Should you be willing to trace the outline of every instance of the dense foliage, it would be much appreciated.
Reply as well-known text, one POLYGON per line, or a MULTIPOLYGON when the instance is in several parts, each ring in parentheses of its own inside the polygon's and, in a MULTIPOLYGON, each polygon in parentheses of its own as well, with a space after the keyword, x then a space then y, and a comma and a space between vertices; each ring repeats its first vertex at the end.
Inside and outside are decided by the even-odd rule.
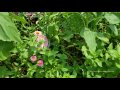
POLYGON ((12 12, 6 13, 8 12, 0 12, 0 68, 1 72, 0 73, 0 77, 5 78, 3 77, 12 78, 115 78, 119 77, 120 71, 120 16, 120 12, 20 12, 16 13, 12 12))

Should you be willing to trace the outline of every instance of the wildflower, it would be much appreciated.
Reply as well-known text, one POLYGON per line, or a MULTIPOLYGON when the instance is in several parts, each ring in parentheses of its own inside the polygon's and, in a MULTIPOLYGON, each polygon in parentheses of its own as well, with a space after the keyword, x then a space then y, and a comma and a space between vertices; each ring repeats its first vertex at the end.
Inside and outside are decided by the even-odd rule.
POLYGON ((34 55, 30 57, 31 61, 33 62, 37 60, 37 57, 34 55))
POLYGON ((34 12, 27 12, 24 14, 28 17, 31 17, 33 13, 34 12))
POLYGON ((41 31, 35 31, 34 34, 35 36, 39 36, 43 34, 42 33, 41 31))
POLYGON ((42 40, 45 42, 40 45, 41 48, 49 46, 48 45, 48 40, 46 36, 42 35, 41 35, 37 37, 36 41, 39 42, 42 40))
POLYGON ((48 45, 48 40, 46 36, 40 35, 42 36, 38 36, 37 41, 37 42, 41 42, 39 41, 44 40, 45 42, 40 46, 45 47, 49 46, 48 45))
POLYGON ((30 18, 36 15, 34 12, 26 12, 25 15, 30 18))
POLYGON ((37 65, 41 67, 42 65, 43 67, 43 60, 39 60, 37 63, 37 65))
POLYGON ((48 41, 47 37, 43 35, 41 31, 36 31, 35 30, 34 35, 37 36, 36 42, 40 42, 42 40, 45 42, 41 44, 40 47, 40 48, 47 47, 48 47, 48 41))

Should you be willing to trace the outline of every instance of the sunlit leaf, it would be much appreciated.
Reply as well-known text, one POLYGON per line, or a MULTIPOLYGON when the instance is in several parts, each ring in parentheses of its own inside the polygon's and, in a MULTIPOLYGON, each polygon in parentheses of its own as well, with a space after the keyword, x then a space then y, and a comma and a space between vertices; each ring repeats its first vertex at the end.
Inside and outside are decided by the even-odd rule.
POLYGON ((112 24, 110 25, 109 26, 111 30, 112 30, 116 37, 117 35, 118 37, 118 30, 116 26, 112 24))
POLYGON ((110 13, 106 13, 105 16, 105 17, 110 24, 116 24, 120 23, 120 19, 114 14, 110 13))
POLYGON ((96 33, 92 31, 91 32, 88 28, 84 28, 81 32, 80 35, 84 38, 86 42, 88 47, 90 48, 88 49, 92 52, 95 52, 97 44, 96 41, 96 33))

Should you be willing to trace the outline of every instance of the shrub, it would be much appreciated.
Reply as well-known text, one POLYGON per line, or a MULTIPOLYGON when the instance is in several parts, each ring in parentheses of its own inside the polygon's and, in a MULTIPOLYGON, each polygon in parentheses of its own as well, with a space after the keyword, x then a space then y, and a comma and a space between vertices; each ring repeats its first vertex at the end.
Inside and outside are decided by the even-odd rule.
POLYGON ((8 76, 11 78, 68 78, 110 78, 110 77, 114 78, 119 77, 120 71, 120 46, 119 42, 120 38, 119 36, 120 24, 120 12, 29 12, 31 13, 19 12, 17 16, 11 12, 9 13, 0 13, 0 17, 2 21, 0 23, 1 27, 0 32, 0 53, 1 67, 3 71, 0 75, 2 77, 8 76))

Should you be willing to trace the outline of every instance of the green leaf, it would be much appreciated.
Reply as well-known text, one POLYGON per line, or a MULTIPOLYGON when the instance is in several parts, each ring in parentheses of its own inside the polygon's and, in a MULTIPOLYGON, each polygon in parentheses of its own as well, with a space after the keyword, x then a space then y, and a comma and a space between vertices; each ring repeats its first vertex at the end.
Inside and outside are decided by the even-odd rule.
POLYGON ((91 56, 87 53, 87 48, 84 46, 82 46, 82 51, 86 58, 91 59, 93 57, 91 56))
POLYGON ((117 51, 120 56, 120 44, 117 44, 117 51))
POLYGON ((8 13, 6 11, 6 14, 1 12, 0 13, 0 40, 5 41, 9 41, 22 42, 20 38, 20 34, 19 34, 17 29, 15 25, 11 20, 11 18, 10 18, 8 13))
POLYGON ((58 75, 56 75, 58 79, 59 75, 59 71, 58 70, 56 74, 58 75))
POLYGON ((55 37, 59 44, 60 40, 58 35, 55 35, 55 37))
POLYGON ((52 56, 54 56, 59 52, 57 51, 51 50, 53 51, 49 51, 45 54, 49 57, 52 56))
POLYGON ((50 36, 54 36, 57 35, 59 28, 56 23, 52 23, 54 22, 50 23, 47 27, 47 32, 50 36))
POLYGON ((118 17, 114 14, 110 13, 106 13, 105 16, 105 17, 110 24, 116 24, 120 23, 120 21, 119 17, 118 17))
POLYGON ((48 62, 50 63, 51 66, 53 64, 53 60, 51 60, 49 58, 48 62))
POLYGON ((63 60, 67 59, 68 58, 67 55, 63 54, 58 54, 58 57, 63 60))
POLYGON ((97 38, 106 43, 109 43, 109 39, 102 34, 104 33, 97 33, 97 38))
POLYGON ((54 12, 53 14, 49 16, 50 21, 51 20, 57 17, 58 16, 60 12, 56 12, 58 13, 54 12))
POLYGON ((109 26, 111 30, 112 30, 116 37, 117 35, 118 37, 118 30, 116 26, 112 24, 110 25, 109 26))
POLYGON ((105 58, 106 60, 111 57, 110 56, 108 53, 107 53, 105 53, 105 58))
POLYGON ((70 75, 70 78, 76 78, 76 75, 70 75))
POLYGON ((69 70, 66 68, 62 68, 62 72, 63 71, 65 72, 69 70))
POLYGON ((80 14, 81 13, 71 13, 69 17, 63 22, 63 27, 65 30, 66 31, 71 31, 75 33, 80 33, 80 30, 85 26, 85 22, 80 14))
POLYGON ((14 48, 13 42, 8 42, 0 41, 0 60, 4 60, 8 58, 7 57, 10 55, 10 51, 14 48))
POLYGON ((6 15, 6 16, 10 14, 6 12, 0 12, 2 15, 6 15))
POLYGON ((22 53, 21 54, 23 58, 28 58, 28 51, 25 51, 22 53))
POLYGON ((92 78, 91 73, 92 72, 87 71, 87 73, 86 77, 88 78, 92 78))
POLYGON ((8 70, 5 66, 0 66, 0 78, 5 78, 5 76, 8 76, 13 74, 13 72, 8 70))
POLYGON ((70 78, 70 74, 68 73, 64 73, 62 78, 70 78))
POLYGON ((98 17, 102 16, 104 13, 105 12, 96 12, 98 17))
POLYGON ((115 62, 116 67, 120 68, 120 64, 116 63, 115 62))
POLYGON ((112 57, 117 58, 119 57, 119 55, 117 51, 113 49, 112 50, 108 50, 108 52, 112 57))
POLYGON ((73 33, 70 31, 65 31, 64 34, 63 39, 69 42, 71 41, 69 40, 73 37, 73 33))
POLYGON ((9 14, 11 17, 12 18, 16 20, 16 21, 20 21, 24 24, 29 23, 24 19, 26 18, 18 16, 11 12, 9 14))
POLYGON ((32 65, 29 63, 27 63, 29 67, 29 69, 27 71, 27 76, 32 77, 33 77, 33 75, 36 71, 37 70, 37 66, 36 65, 32 65))
POLYGON ((95 58, 95 62, 99 65, 98 66, 102 67, 102 60, 101 62, 98 58, 96 60, 95 58))
POLYGON ((97 16, 97 12, 92 12, 92 13, 96 18, 97 16))
POLYGON ((77 77, 77 73, 75 69, 73 72, 73 75, 70 75, 74 77, 73 78, 77 77))
POLYGON ((36 70, 28 70, 27 76, 31 77, 32 78, 34 73, 35 73, 36 70))
POLYGON ((113 43, 110 43, 108 47, 108 50, 112 50, 113 48, 113 43))
POLYGON ((87 43, 87 47, 88 46, 91 53, 95 52, 97 44, 95 39, 96 37, 96 33, 92 31, 91 31, 87 28, 85 28, 81 31, 80 35, 84 38, 86 43, 87 43))
POLYGON ((101 78, 103 76, 99 75, 95 75, 94 78, 101 78))

